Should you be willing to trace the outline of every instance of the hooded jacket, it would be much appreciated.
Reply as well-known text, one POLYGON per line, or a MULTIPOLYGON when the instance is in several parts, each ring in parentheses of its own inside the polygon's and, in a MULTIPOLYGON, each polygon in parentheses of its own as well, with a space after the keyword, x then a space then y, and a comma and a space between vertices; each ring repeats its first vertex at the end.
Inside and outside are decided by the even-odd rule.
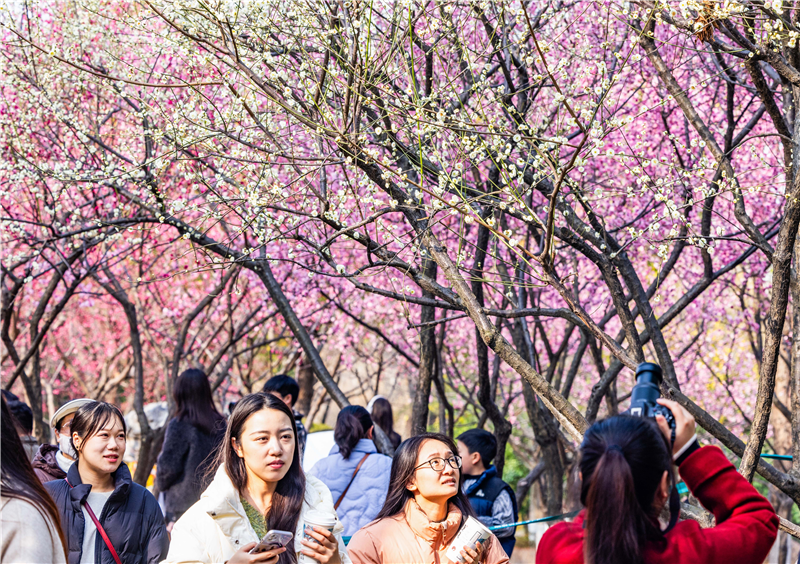
MULTIPOLYGON (((666 534, 664 543, 648 543, 643 552, 643 560, 649 564, 728 564, 761 564, 767 556, 777 536, 779 519, 771 505, 736 469, 717 446, 705 446, 692 453, 679 466, 681 477, 703 506, 714 514, 716 526, 703 530, 696 521, 688 520, 680 522, 666 534)), ((547 530, 537 547, 536 564, 583 564, 584 510, 570 523, 560 523, 547 530)))
MULTIPOLYGON (((201 496, 200 500, 187 510, 173 527, 170 548, 164 564, 195 563, 216 564, 226 562, 243 546, 260 540, 250 524, 240 499, 240 494, 228 476, 223 465, 219 467, 213 481, 201 496)), ((305 514, 312 509, 335 515, 331 494, 322 482, 312 476, 307 476, 305 494, 294 538, 295 551, 302 550, 302 531, 305 514)), ((342 525, 338 521, 333 531, 338 541, 341 564, 352 564, 342 538, 342 525)))
POLYGON ((371 454, 362 465, 340 505, 337 512, 344 527, 344 536, 351 536, 364 526, 374 520, 384 503, 388 490, 392 458, 379 453, 373 441, 368 439, 360 439, 346 461, 341 454, 338 445, 334 445, 329 456, 318 461, 308 474, 319 478, 330 490, 333 500, 337 500, 350 482, 356 467, 366 454, 371 454))
POLYGON ((59 446, 48 444, 41 444, 32 462, 35 473, 42 483, 65 478, 67 474, 61 469, 56 460, 56 456, 59 450, 59 446))
MULTIPOLYGON (((449 563, 446 553, 462 522, 462 512, 454 505, 450 503, 446 520, 432 523, 414 500, 409 500, 406 504, 404 511, 394 516, 375 521, 357 532, 347 546, 354 563, 361 564, 394 564, 399 563, 432 564, 449 563)), ((486 546, 482 564, 508 564, 509 560, 497 538, 492 534, 486 546)))
MULTIPOLYGON (((111 475, 114 479, 114 489, 98 518, 123 564, 156 564, 166 555, 169 542, 162 513, 154 496, 143 487, 133 482, 128 467, 124 463, 111 475)), ((81 505, 87 498, 93 486, 82 483, 77 462, 70 469, 65 479, 48 482, 45 486, 53 498, 61 516, 62 525, 68 544, 68 564, 79 564, 81 559, 85 520, 81 505)), ((114 564, 114 560, 101 535, 96 534, 95 554, 96 564, 114 564)))

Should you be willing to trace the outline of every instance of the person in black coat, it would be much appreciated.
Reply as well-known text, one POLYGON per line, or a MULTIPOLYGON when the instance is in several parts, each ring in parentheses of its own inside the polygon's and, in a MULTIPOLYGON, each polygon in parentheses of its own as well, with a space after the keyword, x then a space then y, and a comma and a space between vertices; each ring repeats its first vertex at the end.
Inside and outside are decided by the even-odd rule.
POLYGON ((59 511, 68 547, 68 564, 115 564, 117 555, 121 564, 157 564, 167 555, 169 541, 161 511, 153 495, 143 487, 133 482, 130 472, 122 462, 126 441, 126 427, 122 414, 116 406, 103 402, 94 402, 80 408, 73 419, 71 427, 73 446, 78 456, 77 462, 68 471, 66 479, 52 481, 45 484, 59 511), (92 518, 93 514, 108 537, 110 545, 105 541, 92 518))
POLYGON ((197 502, 208 483, 207 475, 215 453, 224 438, 225 420, 215 408, 208 379, 202 370, 190 369, 183 372, 176 381, 174 388, 174 397, 176 405, 176 415, 168 424, 162 449, 157 461, 156 484, 159 490, 164 493, 165 510, 168 529, 190 507, 197 502))

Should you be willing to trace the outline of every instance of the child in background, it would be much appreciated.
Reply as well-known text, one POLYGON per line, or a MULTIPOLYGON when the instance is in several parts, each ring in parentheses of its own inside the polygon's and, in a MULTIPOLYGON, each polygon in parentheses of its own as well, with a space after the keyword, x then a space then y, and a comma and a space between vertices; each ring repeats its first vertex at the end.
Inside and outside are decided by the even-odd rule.
MULTIPOLYGON (((480 521, 488 527, 507 525, 517 521, 518 513, 515 493, 509 485, 501 479, 492 463, 497 453, 497 441, 493 434, 481 429, 472 429, 460 435, 457 439, 458 453, 462 460, 462 476, 461 489, 467 495, 480 521)), ((516 543, 515 534, 516 527, 509 527, 493 531, 509 558, 516 543)))

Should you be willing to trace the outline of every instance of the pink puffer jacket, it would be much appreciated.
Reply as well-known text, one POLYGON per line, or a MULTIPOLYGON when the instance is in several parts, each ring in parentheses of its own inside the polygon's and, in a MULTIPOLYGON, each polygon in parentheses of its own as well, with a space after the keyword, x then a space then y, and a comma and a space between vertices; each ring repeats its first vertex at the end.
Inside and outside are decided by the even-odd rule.
MULTIPOLYGON (((412 499, 406 505, 404 512, 391 517, 372 522, 354 535, 348 546, 348 552, 354 564, 396 564, 400 563, 431 564, 449 563, 449 559, 444 555, 456 534, 463 518, 461 511, 453 505, 449 505, 447 518, 441 522, 432 522, 412 499)), ((490 539, 482 560, 483 564, 508 564, 509 560, 497 538, 493 535, 490 539)))

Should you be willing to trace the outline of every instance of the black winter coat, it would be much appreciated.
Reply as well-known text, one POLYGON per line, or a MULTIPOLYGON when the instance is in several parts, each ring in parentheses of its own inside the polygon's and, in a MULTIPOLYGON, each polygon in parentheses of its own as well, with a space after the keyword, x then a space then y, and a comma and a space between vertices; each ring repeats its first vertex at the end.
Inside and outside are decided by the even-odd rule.
POLYGON ((197 502, 210 481, 206 476, 211 465, 217 448, 223 442, 225 431, 225 421, 221 417, 214 432, 209 435, 187 421, 174 418, 169 422, 165 435, 162 450, 157 460, 156 481, 159 491, 165 494, 165 509, 168 519, 176 520, 190 507, 197 502))
MULTIPOLYGON (((126 465, 122 464, 114 474, 115 488, 98 518, 123 564, 157 564, 167 556, 169 542, 162 514, 155 498, 148 490, 134 482, 126 465)), ((92 485, 82 484, 77 462, 70 469, 65 480, 52 481, 45 484, 59 511, 63 530, 68 543, 68 564, 80 564, 85 522, 81 505, 89 495, 92 485)), ((99 532, 96 536, 95 559, 96 564, 114 564, 114 559, 99 532)))

